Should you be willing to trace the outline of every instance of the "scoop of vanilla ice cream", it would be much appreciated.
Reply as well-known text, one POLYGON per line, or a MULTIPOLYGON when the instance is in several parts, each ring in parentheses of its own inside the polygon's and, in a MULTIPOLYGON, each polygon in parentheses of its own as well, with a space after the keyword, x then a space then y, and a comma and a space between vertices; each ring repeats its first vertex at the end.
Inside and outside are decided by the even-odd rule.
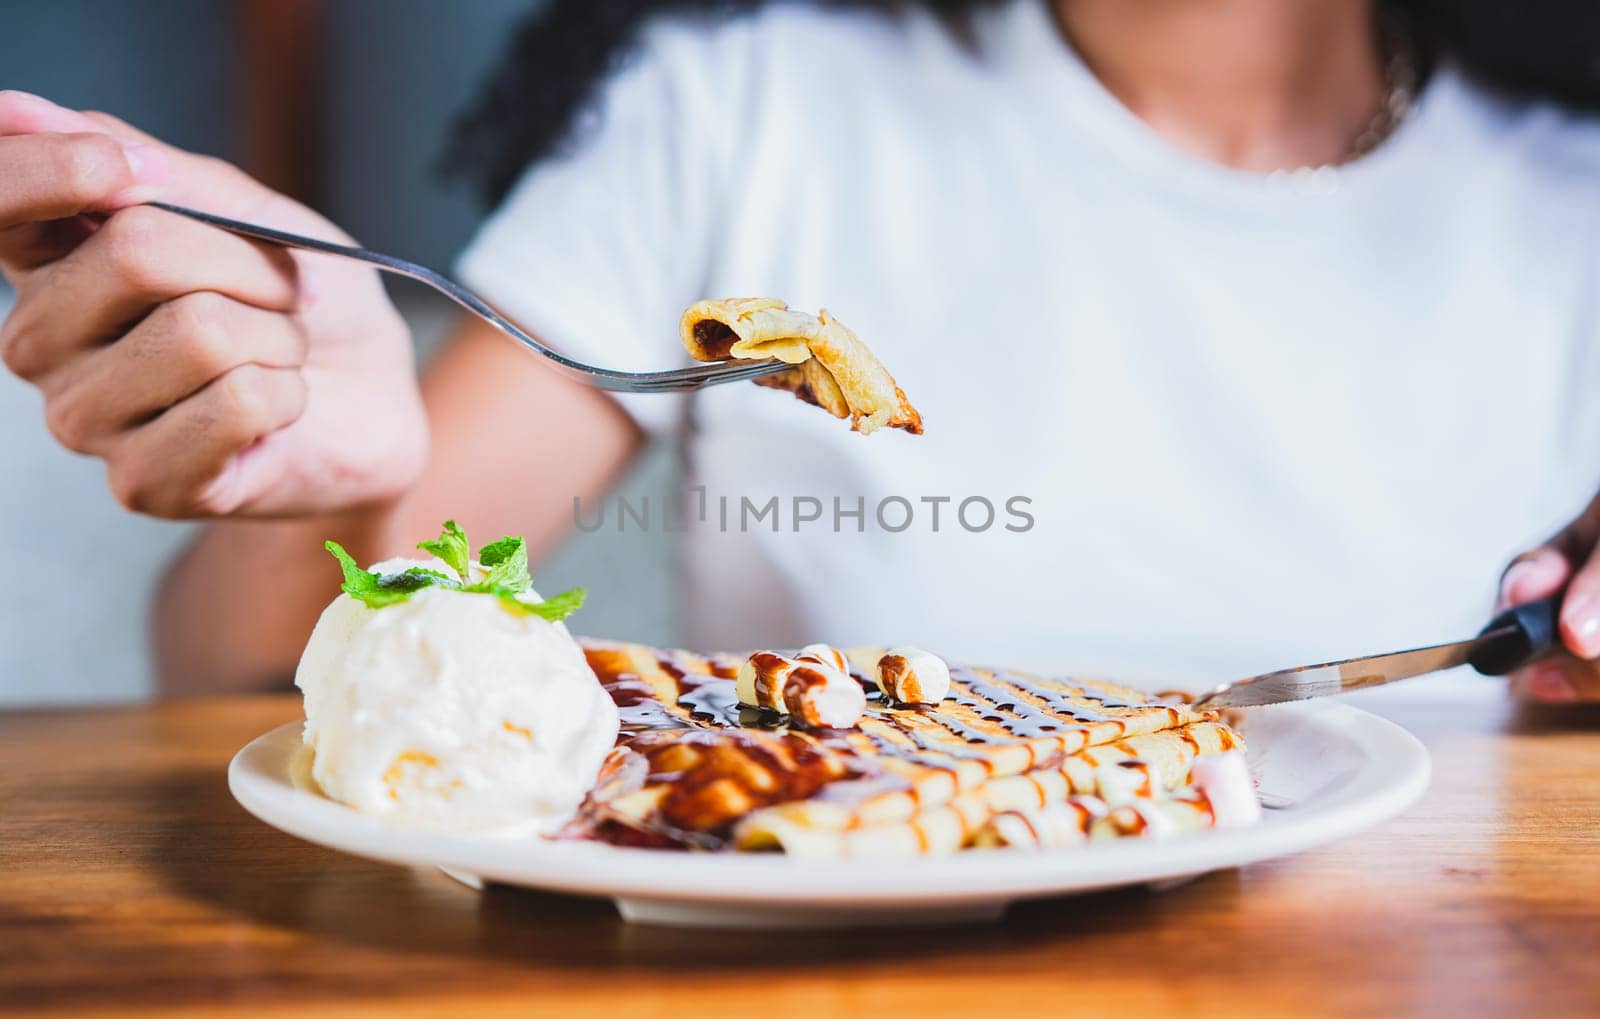
MULTIPOLYGON (((594 782, 619 730, 618 712, 563 624, 507 611, 494 596, 431 588, 417 592, 405 602, 374 609, 343 593, 322 613, 299 663, 295 681, 304 693, 304 741, 314 749, 313 776, 327 795, 362 811, 421 826, 453 829, 526 828, 547 833, 569 818, 594 782)), ((393 560, 374 567, 381 573, 398 572, 416 564, 442 569, 437 561, 393 560)))

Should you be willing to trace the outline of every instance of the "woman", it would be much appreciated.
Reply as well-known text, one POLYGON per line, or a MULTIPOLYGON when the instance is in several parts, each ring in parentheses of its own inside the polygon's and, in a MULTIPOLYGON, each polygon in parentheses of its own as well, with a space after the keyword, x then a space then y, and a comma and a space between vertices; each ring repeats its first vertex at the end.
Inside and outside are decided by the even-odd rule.
MULTIPOLYGON (((112 119, 13 94, 0 98, 0 254, 20 298, 0 337, 7 365, 43 389, 50 427, 67 446, 105 459, 112 493, 132 509, 164 516, 217 518, 167 577, 156 613, 160 669, 173 691, 259 686, 285 676, 332 584, 320 542, 334 536, 370 560, 402 551, 450 515, 478 534, 522 533, 544 548, 570 527, 575 498, 590 507, 650 433, 679 443, 709 508, 680 539, 689 642, 702 647, 908 641, 960 656, 1070 665, 1198 683, 1299 661, 1454 637, 1480 624, 1500 565, 1591 499, 1600 463, 1600 325, 1591 296, 1600 246, 1600 124, 1539 101, 1506 99, 1471 77, 1440 44, 1438 25, 1359 2, 1012 0, 996 3, 764 5, 727 20, 693 12, 710 4, 553 4, 542 34, 525 35, 463 134, 463 154, 501 203, 460 263, 462 278, 550 343, 597 364, 640 370, 677 364, 676 315, 698 297, 772 294, 808 311, 824 304, 875 348, 924 413, 927 436, 860 436, 756 386, 723 387, 688 398, 612 398, 551 373, 478 322, 466 319, 418 385, 405 329, 371 274, 349 264, 269 250, 139 204, 156 198, 329 237, 336 228, 215 161, 173 150, 112 119), (598 86, 584 74, 628 55, 598 86)), ((1519 674, 1516 689, 1547 701, 1600 695, 1600 511, 1591 506, 1560 538, 1515 560, 1500 594, 1519 601, 1566 589, 1562 631, 1571 654, 1519 674)))

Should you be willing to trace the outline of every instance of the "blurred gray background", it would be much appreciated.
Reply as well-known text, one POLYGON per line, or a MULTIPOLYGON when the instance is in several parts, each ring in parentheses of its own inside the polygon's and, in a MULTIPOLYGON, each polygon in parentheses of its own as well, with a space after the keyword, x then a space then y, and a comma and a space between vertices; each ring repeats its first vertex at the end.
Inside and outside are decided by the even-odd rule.
MULTIPOLYGON (((229 158, 317 207, 368 245, 447 270, 482 214, 471 194, 438 181, 433 169, 451 119, 495 60, 512 24, 537 7, 538 0, 144 0, 126 4, 100 0, 0 1, 0 88, 23 89, 72 107, 104 109, 176 145, 229 158)), ((56 447, 43 425, 40 399, 32 389, 0 371, 0 574, 9 579, 0 590, 0 705, 135 700, 150 696, 152 685, 145 647, 147 600, 164 564, 190 533, 186 526, 138 518, 121 510, 106 492, 99 464, 56 447)), ((675 632, 660 536, 629 533, 573 541, 537 569, 541 588, 587 585, 594 599, 584 615, 584 632, 671 643, 675 632)), ((439 300, 403 282, 391 287, 425 354, 454 314, 439 300)), ((656 492, 671 483, 671 458, 658 450, 647 454, 622 486, 656 492)), ((11 297, 0 282, 0 315, 11 297)))

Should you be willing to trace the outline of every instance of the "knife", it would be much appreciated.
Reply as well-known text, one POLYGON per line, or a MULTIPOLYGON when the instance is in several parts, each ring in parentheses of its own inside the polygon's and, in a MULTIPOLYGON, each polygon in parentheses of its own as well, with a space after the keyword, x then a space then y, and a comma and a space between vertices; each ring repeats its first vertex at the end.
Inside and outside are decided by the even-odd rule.
POLYGON ((1379 685, 1467 664, 1486 676, 1503 676, 1559 649, 1557 624, 1561 596, 1512 607, 1494 618, 1476 637, 1467 640, 1378 655, 1286 669, 1224 684, 1198 697, 1191 706, 1212 708, 1257 706, 1327 696, 1379 685))

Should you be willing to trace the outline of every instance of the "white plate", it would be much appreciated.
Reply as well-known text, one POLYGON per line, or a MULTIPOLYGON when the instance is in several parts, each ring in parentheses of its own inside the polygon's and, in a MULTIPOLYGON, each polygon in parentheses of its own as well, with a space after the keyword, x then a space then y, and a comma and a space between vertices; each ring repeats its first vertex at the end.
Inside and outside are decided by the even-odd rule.
POLYGON ((1144 883, 1161 883, 1300 851, 1377 824, 1407 808, 1427 787, 1430 760, 1421 744, 1401 727, 1347 705, 1322 701, 1246 712, 1240 726, 1267 810, 1261 824, 1249 828, 1201 832, 1165 841, 1123 839, 1055 853, 990 850, 929 859, 805 861, 767 854, 711 854, 620 848, 599 844, 421 832, 399 828, 325 798, 308 781, 299 722, 277 728, 243 747, 230 764, 229 786, 240 804, 266 823, 306 840, 357 855, 398 864, 439 867, 471 884, 475 878, 531 888, 614 898, 624 918, 638 922, 701 926, 793 927, 965 922, 996 919, 1012 901, 1144 883))

